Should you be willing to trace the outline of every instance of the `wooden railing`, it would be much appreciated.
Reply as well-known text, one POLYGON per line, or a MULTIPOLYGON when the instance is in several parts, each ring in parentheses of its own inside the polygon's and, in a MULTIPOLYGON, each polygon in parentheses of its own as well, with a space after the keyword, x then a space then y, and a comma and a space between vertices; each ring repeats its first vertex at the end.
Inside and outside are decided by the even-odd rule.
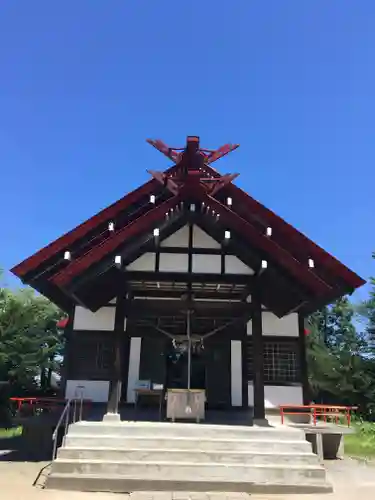
MULTIPOLYGON (((51 397, 11 397, 10 400, 14 409, 15 415, 20 416, 24 412, 27 416, 31 416, 36 415, 41 412, 52 412, 61 410, 62 412, 67 403, 67 399, 62 399, 51 397)), ((91 400, 82 399, 82 406, 87 405, 87 406, 91 404, 91 400)))
POLYGON ((281 423, 284 424, 286 415, 311 415, 314 425, 317 425, 318 419, 322 419, 325 423, 330 420, 334 420, 336 424, 338 424, 341 416, 346 420, 348 427, 350 427, 352 410, 353 412, 358 408, 353 406, 329 405, 323 404, 321 405, 313 404, 311 405, 281 405, 280 408, 281 423))

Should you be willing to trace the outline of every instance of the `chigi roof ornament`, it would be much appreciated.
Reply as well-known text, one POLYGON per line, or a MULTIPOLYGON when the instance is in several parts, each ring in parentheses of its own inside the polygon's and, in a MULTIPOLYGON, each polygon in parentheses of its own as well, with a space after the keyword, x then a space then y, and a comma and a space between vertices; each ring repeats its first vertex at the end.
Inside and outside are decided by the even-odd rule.
MULTIPOLYGON (((159 182, 175 195, 179 194, 185 185, 195 183, 201 185, 209 195, 213 196, 222 188, 233 181, 240 174, 228 174, 216 177, 206 171, 205 166, 209 165, 238 148, 240 144, 226 144, 215 150, 204 149, 200 147, 199 137, 195 136, 188 136, 185 148, 179 148, 169 147, 159 139, 155 140, 149 139, 146 141, 173 161, 177 166, 177 171, 172 174, 151 170, 147 171, 159 182)), ((232 198, 228 198, 228 206, 232 205, 232 198)))

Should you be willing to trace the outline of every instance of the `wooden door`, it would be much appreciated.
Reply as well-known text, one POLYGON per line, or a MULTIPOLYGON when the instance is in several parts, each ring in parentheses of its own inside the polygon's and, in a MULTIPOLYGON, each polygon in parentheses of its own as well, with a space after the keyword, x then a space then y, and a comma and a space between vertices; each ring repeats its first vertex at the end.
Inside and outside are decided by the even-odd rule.
POLYGON ((163 337, 143 337, 142 339, 140 361, 139 380, 148 380, 152 383, 165 384, 166 378, 166 339, 163 337))
POLYGON ((231 405, 231 361, 230 340, 216 340, 216 339, 206 343, 205 346, 206 368, 206 390, 207 404, 208 408, 229 408, 231 405))

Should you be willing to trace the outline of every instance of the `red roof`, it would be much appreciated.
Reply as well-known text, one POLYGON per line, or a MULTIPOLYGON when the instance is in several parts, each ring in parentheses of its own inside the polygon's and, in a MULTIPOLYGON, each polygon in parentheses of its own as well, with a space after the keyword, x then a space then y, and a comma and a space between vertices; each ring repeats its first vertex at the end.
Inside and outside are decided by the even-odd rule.
POLYGON ((160 141, 150 141, 152 145, 177 164, 165 172, 151 172, 153 179, 148 182, 42 249, 13 268, 11 272, 64 307, 67 299, 75 301, 68 291, 71 282, 99 264, 103 259, 112 254, 126 242, 139 238, 165 220, 166 214, 171 210, 178 210, 183 200, 191 200, 220 214, 220 221, 227 228, 239 234, 249 248, 253 247, 292 278, 305 291, 307 299, 316 307, 352 291, 366 282, 360 277, 293 227, 232 183, 236 175, 222 176, 209 164, 234 149, 238 145, 226 145, 216 151, 200 150, 199 139, 190 137, 184 150, 169 148, 160 141), (72 260, 64 260, 63 255, 67 249, 72 253, 72 260), (116 231, 108 231, 109 221, 115 221, 116 231), (151 194, 158 196, 154 205, 148 201, 151 194), (226 197, 232 197, 232 205, 228 206, 225 202, 226 197), (268 227, 272 227, 272 237, 265 234, 268 227), (307 265, 310 258, 315 262, 312 268, 307 265))

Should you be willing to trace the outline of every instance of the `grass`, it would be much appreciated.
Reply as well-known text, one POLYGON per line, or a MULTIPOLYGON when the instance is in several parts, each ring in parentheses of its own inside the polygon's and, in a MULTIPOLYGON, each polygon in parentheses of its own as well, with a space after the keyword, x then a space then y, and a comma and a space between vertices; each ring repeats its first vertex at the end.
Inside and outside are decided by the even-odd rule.
POLYGON ((22 427, 15 427, 7 429, 1 428, 0 429, 0 439, 3 439, 16 437, 21 435, 22 431, 22 427))
POLYGON ((370 458, 375 459, 375 423, 366 422, 362 423, 357 423, 352 426, 356 433, 352 434, 346 435, 344 439, 345 447, 345 454, 353 457, 370 458))

